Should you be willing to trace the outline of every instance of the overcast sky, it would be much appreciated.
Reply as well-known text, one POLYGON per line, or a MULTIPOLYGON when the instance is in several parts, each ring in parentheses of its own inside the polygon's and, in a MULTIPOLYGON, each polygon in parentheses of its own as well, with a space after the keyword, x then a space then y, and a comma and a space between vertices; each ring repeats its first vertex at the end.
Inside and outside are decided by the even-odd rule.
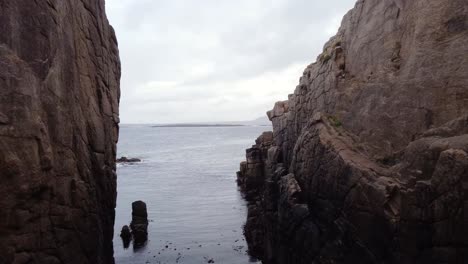
POLYGON ((296 0, 106 0, 106 7, 109 19, 117 34, 122 64, 121 99, 120 114, 122 123, 165 123, 251 120, 264 115, 276 101, 287 99, 287 95, 293 92, 305 67, 314 61, 328 39, 337 32, 342 17, 354 4, 355 0, 330 0, 324 1, 296 0))

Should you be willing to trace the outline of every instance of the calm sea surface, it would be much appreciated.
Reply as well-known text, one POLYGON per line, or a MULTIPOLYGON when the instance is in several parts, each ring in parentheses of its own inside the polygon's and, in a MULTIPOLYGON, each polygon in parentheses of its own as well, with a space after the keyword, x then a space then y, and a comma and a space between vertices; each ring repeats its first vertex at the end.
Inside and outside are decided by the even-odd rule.
POLYGON ((124 156, 141 158, 144 162, 133 165, 118 165, 118 190, 114 242, 114 255, 117 264, 174 263, 201 264, 212 260, 216 263, 231 264, 239 264, 255 262, 246 253, 247 247, 242 232, 242 227, 246 219, 246 210, 245 203, 238 192, 235 180, 240 161, 245 158, 245 149, 254 144, 254 139, 263 132, 272 129, 268 127, 219 127, 155 128, 148 125, 121 125, 118 147, 118 156, 124 156), (122 241, 119 236, 121 227, 131 222, 131 202, 141 199, 147 203, 149 223, 149 240, 146 247, 134 251, 132 245, 124 250, 122 241))

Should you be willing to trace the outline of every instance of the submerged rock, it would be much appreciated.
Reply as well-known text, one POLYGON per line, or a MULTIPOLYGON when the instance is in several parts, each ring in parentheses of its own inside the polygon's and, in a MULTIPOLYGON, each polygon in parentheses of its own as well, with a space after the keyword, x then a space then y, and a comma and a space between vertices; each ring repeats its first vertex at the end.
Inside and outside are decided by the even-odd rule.
POLYGON ((248 202, 248 211, 245 234, 251 254, 261 259, 265 264, 326 263, 370 263, 467 263, 468 257, 468 65, 468 11, 465 0, 450 0, 428 1, 360 0, 345 17, 338 34, 327 43, 317 61, 306 68, 294 93, 285 101, 277 103, 268 115, 273 124, 273 141, 263 136, 249 149, 238 173, 238 183, 248 202))
POLYGON ((147 240, 148 234, 147 230, 148 226, 147 209, 146 204, 142 201, 137 201, 132 203, 132 220, 130 225, 132 233, 134 240, 134 247, 140 247, 145 244, 147 240))
POLYGON ((124 156, 122 157, 117 159, 116 162, 119 163, 132 163, 141 162, 141 159, 135 158, 128 158, 124 156))

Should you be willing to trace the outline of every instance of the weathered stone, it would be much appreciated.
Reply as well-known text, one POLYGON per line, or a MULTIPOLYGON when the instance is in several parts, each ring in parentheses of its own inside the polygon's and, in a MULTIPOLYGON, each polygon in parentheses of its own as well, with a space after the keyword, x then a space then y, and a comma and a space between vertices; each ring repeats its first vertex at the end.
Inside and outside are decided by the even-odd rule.
POLYGON ((132 230, 132 234, 134 238, 134 247, 137 248, 142 246, 146 243, 148 235, 147 229, 148 227, 148 220, 147 209, 146 204, 142 201, 137 201, 132 203, 132 220, 130 226, 132 230))
POLYGON ((142 201, 137 201, 132 203, 132 217, 136 217, 147 218, 147 210, 146 203, 145 203, 142 201))
POLYGON ((270 121, 274 119, 273 118, 282 116, 289 111, 289 108, 288 101, 280 101, 282 102, 277 102, 274 107, 273 110, 267 112, 267 115, 270 120, 270 121))
POLYGON ((124 248, 128 248, 130 243, 132 239, 132 234, 129 227, 126 225, 125 224, 122 228, 120 235, 120 238, 121 236, 123 242, 124 248))
POLYGON ((423 1, 359 0, 354 8, 345 16, 338 34, 327 43, 317 61, 307 67, 293 95, 289 95, 287 103, 279 101, 267 115, 273 123, 273 143, 263 146, 260 139, 247 153, 247 162, 242 165, 238 176, 241 191, 246 195, 248 211, 245 233, 250 253, 268 263, 465 263, 468 258, 468 156, 468 63, 468 11, 465 0, 423 1), (254 179, 255 184, 246 184, 254 179))
POLYGON ((0 191, 3 195, 0 204, 0 263, 61 263, 80 264, 113 263, 113 247, 112 243, 116 189, 115 160, 118 126, 111 116, 118 116, 120 65, 115 35, 106 18, 104 0, 54 0, 40 1, 18 0, 0 0, 0 176, 2 180, 0 191))
POLYGON ((9 118, 4 114, 0 112, 0 125, 4 125, 9 123, 9 118))

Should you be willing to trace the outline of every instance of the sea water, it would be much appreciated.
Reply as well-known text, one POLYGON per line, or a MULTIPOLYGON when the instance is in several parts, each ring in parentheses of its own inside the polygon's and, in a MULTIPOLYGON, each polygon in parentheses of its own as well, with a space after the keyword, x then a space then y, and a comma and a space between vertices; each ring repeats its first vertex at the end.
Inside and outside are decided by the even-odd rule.
POLYGON ((247 246, 241 229, 246 219, 246 205, 237 188, 235 172, 239 169, 239 162, 245 159, 245 149, 254 144, 254 139, 264 131, 271 130, 271 127, 251 126, 227 127, 153 127, 149 125, 121 125, 118 147, 118 157, 123 156, 140 158, 143 162, 134 164, 119 164, 117 168, 118 188, 114 240, 114 255, 117 264, 162 263, 182 263, 193 264, 208 263, 239 264, 256 262, 247 255, 247 246), (122 225, 129 225, 131 218, 131 202, 141 200, 147 203, 149 223, 147 245, 135 250, 131 244, 126 250, 119 235, 122 225))

